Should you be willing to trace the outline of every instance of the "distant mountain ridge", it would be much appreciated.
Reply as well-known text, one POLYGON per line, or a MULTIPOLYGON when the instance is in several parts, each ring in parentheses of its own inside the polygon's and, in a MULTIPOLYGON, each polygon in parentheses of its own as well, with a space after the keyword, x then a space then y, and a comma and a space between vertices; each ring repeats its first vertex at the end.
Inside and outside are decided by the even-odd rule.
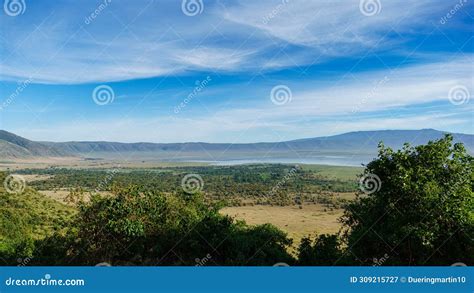
POLYGON ((0 159, 6 158, 9 159, 16 158, 45 157, 58 157, 67 156, 68 153, 62 151, 58 148, 51 147, 46 144, 41 143, 32 141, 3 130, 0 130, 0 159))
MULTIPOLYGON (((136 158, 163 158, 168 159, 172 157, 186 158, 199 160, 212 158, 223 159, 238 157, 247 157, 267 155, 290 155, 318 153, 331 154, 345 153, 372 154, 376 153, 377 145, 381 140, 386 145, 396 149, 401 148, 405 142, 415 145, 424 144, 431 140, 442 138, 446 132, 439 131, 432 129, 423 129, 421 130, 395 130, 363 131, 351 132, 333 136, 310 138, 279 142, 243 143, 238 144, 193 142, 187 143, 148 143, 144 142, 134 143, 104 142, 37 142, 26 139, 6 131, 0 130, 0 159, 8 159, 38 157, 57 157, 72 156, 102 158, 119 158, 124 155, 128 156, 132 154, 136 158)), ((462 142, 471 153, 474 149, 474 135, 454 133, 455 142, 462 142)))

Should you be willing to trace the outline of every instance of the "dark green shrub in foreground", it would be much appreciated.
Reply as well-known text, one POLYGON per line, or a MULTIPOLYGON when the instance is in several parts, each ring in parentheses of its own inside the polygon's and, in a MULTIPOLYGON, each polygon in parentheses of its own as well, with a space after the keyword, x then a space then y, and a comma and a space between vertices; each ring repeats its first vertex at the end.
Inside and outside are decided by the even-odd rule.
POLYGON ((376 175, 380 180, 380 190, 370 194, 361 196, 347 208, 343 220, 346 230, 344 237, 347 242, 347 254, 354 255, 356 264, 373 264, 373 259, 388 255, 385 265, 448 265, 458 262, 474 265, 474 217, 473 168, 474 164, 473 157, 468 154, 462 144, 452 144, 453 138, 448 134, 445 138, 416 147, 405 146, 402 150, 394 151, 381 145, 378 158, 367 165, 364 176, 376 175))
POLYGON ((340 241, 337 235, 330 235, 325 234, 317 236, 313 244, 310 238, 303 238, 301 242, 299 247, 298 264, 305 266, 315 266, 319 265, 323 266, 332 265, 342 260, 343 254, 341 247, 340 241))
POLYGON ((166 195, 133 187, 121 190, 113 197, 93 197, 90 203, 82 203, 75 224, 65 236, 54 235, 38 243, 35 258, 36 263, 57 264, 94 265, 103 261, 116 265, 203 265, 201 259, 206 258, 206 265, 272 265, 277 261, 291 262, 292 258, 286 251, 291 242, 282 231, 270 225, 250 227, 241 222, 236 223, 230 218, 219 214, 215 208, 204 203, 201 195, 166 195))
POLYGON ((298 250, 299 258, 298 263, 303 265, 449 265, 458 262, 474 265, 474 159, 467 152, 462 144, 452 144, 453 137, 448 134, 445 138, 416 147, 410 147, 407 143, 402 150, 396 151, 380 145, 378 158, 368 164, 362 178, 362 182, 373 181, 368 186, 363 185, 365 192, 361 192, 356 200, 346 206, 344 215, 341 219, 343 226, 341 235, 321 235, 312 243, 309 238, 304 238, 298 250))

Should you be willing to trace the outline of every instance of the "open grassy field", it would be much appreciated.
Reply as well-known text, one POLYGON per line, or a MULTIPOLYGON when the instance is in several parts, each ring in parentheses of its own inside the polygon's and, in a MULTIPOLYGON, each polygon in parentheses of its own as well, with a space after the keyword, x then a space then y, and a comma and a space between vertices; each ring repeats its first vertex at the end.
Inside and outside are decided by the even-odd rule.
POLYGON ((362 167, 335 166, 307 164, 304 164, 299 166, 304 170, 312 172, 324 177, 341 180, 354 180, 363 172, 364 168, 362 167))
POLYGON ((335 209, 331 210, 320 204, 304 205, 302 209, 295 205, 289 206, 266 206, 260 205, 236 207, 227 207, 222 209, 221 213, 231 216, 237 219, 242 220, 251 225, 256 225, 270 223, 287 232, 289 236, 295 240, 296 246, 302 237, 312 235, 330 233, 336 233, 342 225, 338 222, 338 218, 342 215, 343 209, 335 209))
POLYGON ((206 166, 210 163, 200 162, 179 162, 181 161, 172 162, 141 160, 111 160, 93 159, 95 160, 73 157, 62 157, 60 158, 42 158, 22 159, 18 159, 11 161, 0 161, 0 171, 27 169, 45 169, 53 167, 58 168, 85 169, 91 169, 122 168, 137 169, 156 168, 179 167, 202 166, 206 166))

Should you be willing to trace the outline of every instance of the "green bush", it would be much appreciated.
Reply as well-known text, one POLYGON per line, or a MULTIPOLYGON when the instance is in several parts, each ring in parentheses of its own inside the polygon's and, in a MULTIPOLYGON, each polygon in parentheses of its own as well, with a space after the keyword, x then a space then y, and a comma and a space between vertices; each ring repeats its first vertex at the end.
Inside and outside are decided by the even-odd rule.
POLYGON ((405 146, 402 150, 394 151, 381 145, 378 158, 367 165, 364 176, 378 176, 380 180, 380 190, 367 195, 362 194, 358 199, 347 207, 343 220, 346 230, 344 237, 348 245, 347 252, 357 257, 356 263, 371 264, 373 259, 386 254, 390 257, 385 264, 404 265, 449 265, 456 262, 463 262, 467 264, 474 264, 474 217, 473 168, 474 164, 473 157, 468 154, 462 144, 452 144, 453 137, 448 134, 445 138, 416 147, 405 146))
POLYGON ((305 266, 332 265, 336 263, 341 261, 343 254, 341 247, 340 241, 337 235, 330 235, 324 234, 318 236, 314 241, 314 243, 312 243, 311 239, 307 237, 302 239, 298 251, 298 264, 305 266))
POLYGON ((235 222, 230 218, 219 214, 217 208, 206 204, 201 195, 190 195, 184 194, 168 195, 135 187, 119 190, 116 195, 108 197, 93 196, 90 203, 81 203, 76 220, 66 235, 57 234, 38 243, 34 261, 38 264, 55 264, 94 265, 101 262, 106 262, 116 265, 197 265, 196 259, 211 255, 213 260, 205 264, 209 265, 272 265, 277 261, 292 261, 292 257, 288 254, 287 249, 291 242, 282 231, 270 225, 250 227, 241 222, 235 222))

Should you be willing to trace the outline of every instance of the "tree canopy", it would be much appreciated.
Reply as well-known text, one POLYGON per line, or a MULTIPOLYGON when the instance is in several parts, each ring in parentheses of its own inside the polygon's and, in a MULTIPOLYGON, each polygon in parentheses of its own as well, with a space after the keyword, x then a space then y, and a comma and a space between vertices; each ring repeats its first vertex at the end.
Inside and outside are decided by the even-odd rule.
POLYGON ((342 220, 345 227, 344 239, 347 244, 347 252, 353 255, 356 260, 363 264, 371 264, 373 260, 386 254, 389 256, 387 264, 402 265, 448 265, 456 262, 473 263, 474 251, 474 228, 473 157, 469 155, 462 144, 453 144, 453 137, 447 134, 445 138, 423 145, 412 147, 406 144, 403 149, 395 151, 380 144, 378 158, 368 164, 363 176, 375 176, 379 178, 379 190, 369 194, 361 193, 358 199, 349 205, 342 220))
POLYGON ((114 196, 105 197, 95 196, 88 202, 80 203, 79 213, 67 235, 56 234, 44 240, 37 247, 38 262, 61 264, 94 265, 101 262, 106 262, 116 265, 196 265, 198 259, 209 255, 211 259, 206 265, 272 265, 277 261, 294 261, 287 251, 291 242, 284 233, 271 225, 249 226, 242 222, 236 222, 232 219, 219 213, 216 207, 206 203, 200 194, 189 195, 184 193, 169 195, 136 187, 119 189, 114 196), (52 255, 60 255, 55 259, 51 259, 52 255))

